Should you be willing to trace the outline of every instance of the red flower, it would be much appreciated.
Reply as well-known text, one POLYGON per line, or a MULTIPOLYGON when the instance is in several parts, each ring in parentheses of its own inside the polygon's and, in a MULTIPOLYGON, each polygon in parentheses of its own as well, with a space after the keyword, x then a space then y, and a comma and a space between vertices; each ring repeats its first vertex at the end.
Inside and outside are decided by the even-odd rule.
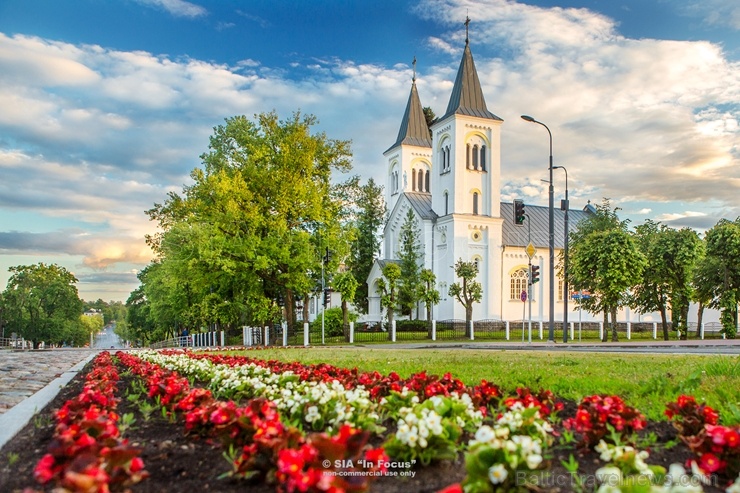
POLYGON ((700 458, 699 467, 703 470, 708 473, 713 473, 719 470, 722 466, 720 459, 716 455, 709 453, 705 453, 700 458))
POLYGON ((131 460, 131 462, 129 468, 130 472, 135 473, 140 471, 144 468, 144 464, 142 459, 140 457, 136 457, 131 460))
POLYGON ((34 477, 39 483, 44 484, 48 483, 54 476, 55 474, 53 470, 55 465, 55 457, 51 454, 45 454, 35 467, 34 472, 34 477))
POLYGON ((463 493, 463 491, 462 487, 460 483, 455 483, 438 491, 437 493, 463 493))

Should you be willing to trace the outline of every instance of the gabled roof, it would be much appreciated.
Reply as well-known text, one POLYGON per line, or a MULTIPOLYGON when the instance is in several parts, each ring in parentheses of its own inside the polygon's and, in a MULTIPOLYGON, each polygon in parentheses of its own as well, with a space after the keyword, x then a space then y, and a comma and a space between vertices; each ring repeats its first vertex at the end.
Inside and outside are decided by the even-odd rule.
POLYGON ((487 109, 477 72, 469 45, 466 39, 466 44, 455 82, 446 112, 439 120, 442 120, 454 114, 458 114, 502 121, 504 121, 487 109))
POLYGON ((416 192, 404 192, 404 194, 415 211, 422 220, 436 220, 438 216, 432 209, 432 196, 430 193, 416 192))
POLYGON ((396 141, 386 152, 402 144, 431 148, 432 143, 428 127, 416 86, 414 80, 396 141))
MULTIPOLYGON (((501 202, 500 207, 500 214, 503 219, 502 237, 504 246, 526 246, 528 242, 528 226, 531 227, 531 240, 534 246, 540 249, 549 249, 549 207, 525 204, 525 211, 532 225, 527 224, 526 219, 523 225, 515 225, 513 218, 513 204, 501 202)), ((557 207, 554 211, 554 247, 560 249, 564 248, 564 212, 557 207)), ((569 231, 575 231, 579 222, 589 217, 591 213, 587 210, 569 209, 569 231)))

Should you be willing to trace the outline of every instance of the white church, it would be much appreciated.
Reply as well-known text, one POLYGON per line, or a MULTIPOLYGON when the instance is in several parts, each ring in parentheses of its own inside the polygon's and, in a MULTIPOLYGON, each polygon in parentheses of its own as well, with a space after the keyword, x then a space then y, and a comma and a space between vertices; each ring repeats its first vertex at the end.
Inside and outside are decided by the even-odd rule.
MULTIPOLYGON (((524 251, 528 243, 528 229, 531 229, 531 241, 537 250, 531 262, 540 266, 540 282, 533 285, 532 300, 532 320, 548 319, 549 283, 548 208, 526 204, 526 212, 532 224, 516 225, 513 216, 513 204, 500 202, 501 174, 501 132, 503 120, 488 110, 467 38, 462 57, 446 111, 431 127, 427 126, 414 76, 408 101, 396 140, 384 153, 387 170, 385 197, 389 217, 384 229, 383 240, 385 259, 376 261, 367 280, 369 291, 369 320, 380 320, 386 317, 376 288, 384 266, 398 258, 400 230, 410 209, 414 214, 422 250, 422 266, 434 272, 442 301, 432 311, 435 320, 465 319, 464 306, 448 293, 450 286, 460 280, 455 277, 454 266, 459 259, 478 263, 478 281, 482 284, 483 298, 473 309, 473 320, 523 320, 522 291, 527 289, 529 257, 524 251)), ((555 243, 557 259, 564 242, 564 210, 555 211, 555 243)), ((563 283, 556 271, 555 320, 563 320, 563 283)), ((570 229, 589 214, 589 206, 584 210, 569 210, 570 229)), ((569 305, 569 320, 577 320, 579 315, 577 305, 571 301, 569 305)), ((427 311, 420 305, 419 316, 423 319, 427 311)), ((583 312, 584 320, 594 318, 583 312)))

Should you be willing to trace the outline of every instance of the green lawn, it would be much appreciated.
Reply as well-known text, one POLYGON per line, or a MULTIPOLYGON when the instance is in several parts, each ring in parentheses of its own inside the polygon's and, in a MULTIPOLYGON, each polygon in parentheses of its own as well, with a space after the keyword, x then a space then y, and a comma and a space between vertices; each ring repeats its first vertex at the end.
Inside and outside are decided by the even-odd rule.
POLYGON ((403 377, 425 370, 434 374, 451 373, 468 384, 475 384, 484 379, 497 384, 507 391, 520 386, 551 389, 557 396, 577 400, 586 395, 597 393, 616 394, 622 396, 628 404, 637 407, 650 419, 663 419, 664 404, 682 393, 691 394, 720 411, 723 424, 740 423, 740 356, 709 356, 564 353, 560 352, 442 349, 422 349, 406 350, 367 347, 325 348, 307 348, 278 348, 248 353, 254 357, 311 363, 325 363, 368 371, 376 370, 384 374, 395 371, 403 377))

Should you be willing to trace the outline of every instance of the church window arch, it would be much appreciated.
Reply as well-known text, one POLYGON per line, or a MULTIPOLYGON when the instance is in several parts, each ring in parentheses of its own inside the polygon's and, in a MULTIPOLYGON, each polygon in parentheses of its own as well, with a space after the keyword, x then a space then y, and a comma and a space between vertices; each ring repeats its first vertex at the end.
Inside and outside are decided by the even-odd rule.
POLYGON ((473 192, 473 214, 478 216, 479 212, 479 193, 477 192, 473 192))
POLYGON ((478 170, 479 168, 479 145, 475 144, 472 149, 472 158, 473 164, 472 162, 473 169, 478 170))
POLYGON ((424 174, 425 179, 424 177, 425 190, 426 192, 431 193, 430 182, 430 175, 429 170, 426 170, 424 174))
POLYGON ((424 189, 424 171, 420 169, 417 177, 418 179, 418 187, 417 187, 419 192, 423 192, 427 190, 424 189))
POLYGON ((527 267, 520 267, 511 274, 510 283, 510 300, 520 300, 522 291, 527 291, 529 275, 527 267))
POLYGON ((444 207, 445 215, 448 215, 449 213, 449 195, 448 191, 445 191, 443 195, 444 199, 444 207))
POLYGON ((487 162, 488 156, 487 145, 489 140, 482 134, 476 132, 467 136, 466 149, 466 166, 468 170, 487 172, 488 166, 487 162))
POLYGON ((482 266, 482 259, 479 255, 475 255, 472 259, 472 261, 475 265, 478 272, 480 274, 482 266))
POLYGON ((414 167, 412 170, 412 191, 416 191, 416 181, 417 171, 414 167))
POLYGON ((471 169, 471 148, 470 143, 466 144, 466 169, 471 169))
POLYGON ((439 148, 440 174, 445 174, 451 170, 451 141, 448 135, 444 135, 441 140, 439 148))
POLYGON ((486 166, 486 146, 482 145, 480 149, 480 165, 481 171, 486 171, 487 167, 486 166))

